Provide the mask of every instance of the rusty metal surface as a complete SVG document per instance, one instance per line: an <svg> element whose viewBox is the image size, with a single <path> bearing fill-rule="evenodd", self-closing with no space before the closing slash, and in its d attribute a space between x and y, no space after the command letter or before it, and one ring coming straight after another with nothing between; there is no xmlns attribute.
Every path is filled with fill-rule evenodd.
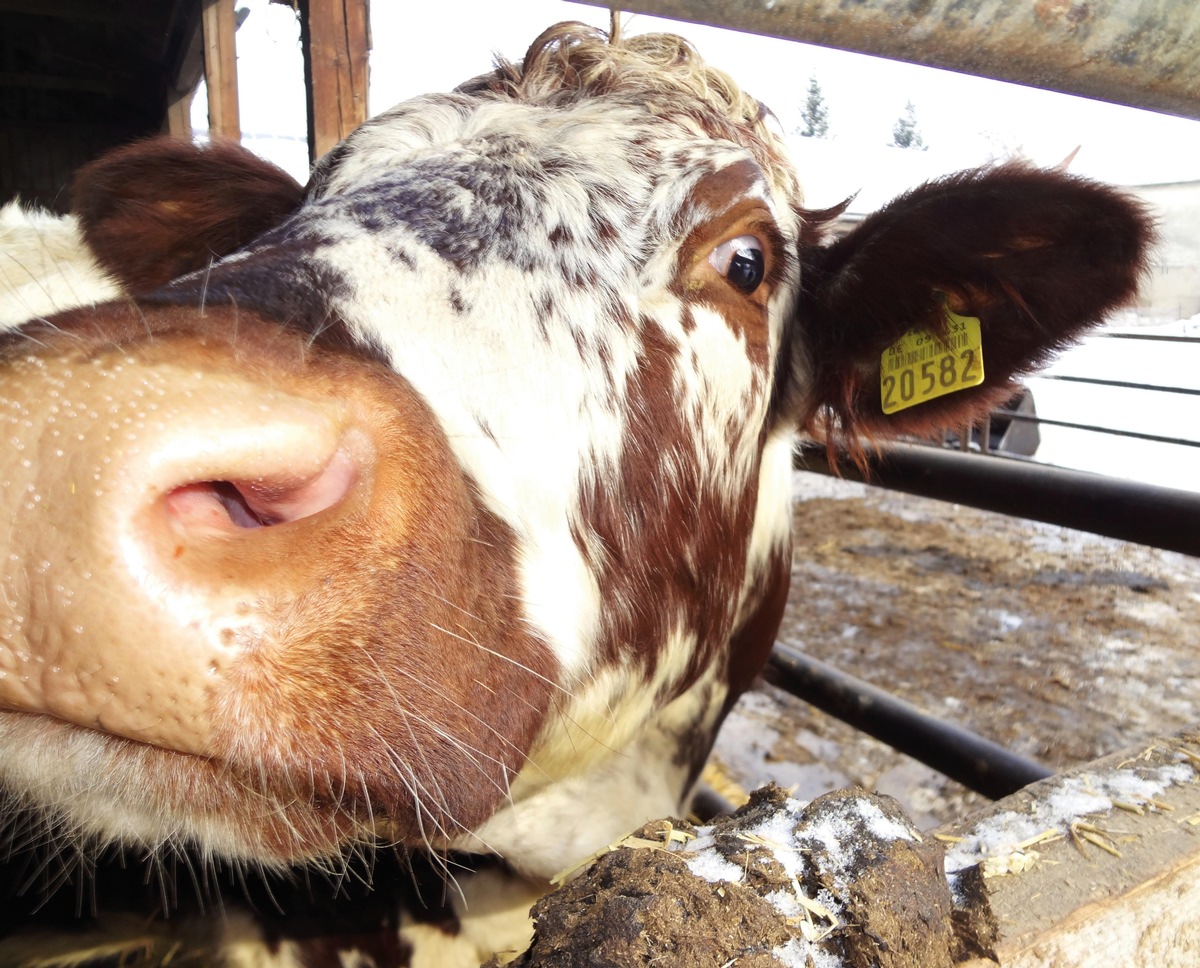
<svg viewBox="0 0 1200 968"><path fill-rule="evenodd" d="M632 0L619 4L622 10L735 29L880 56L1200 119L1200 4L1194 0L732 0Z"/></svg>

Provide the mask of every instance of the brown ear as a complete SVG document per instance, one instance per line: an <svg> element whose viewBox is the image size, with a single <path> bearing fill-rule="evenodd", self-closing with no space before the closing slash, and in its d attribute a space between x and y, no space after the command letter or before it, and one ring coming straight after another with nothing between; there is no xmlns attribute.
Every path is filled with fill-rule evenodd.
<svg viewBox="0 0 1200 968"><path fill-rule="evenodd" d="M792 343L797 376L813 381L808 389L798 388L799 420L811 433L847 439L923 433L974 418L1012 394L1014 376L1033 369L1135 294L1154 238L1153 220L1140 202L1107 186L1062 172L1011 164L952 174L902 195L831 245L802 252L802 291ZM980 319L985 382L887 415L883 412L880 368L883 351L912 328L945 333L946 305L956 313Z"/></svg>
<svg viewBox="0 0 1200 968"><path fill-rule="evenodd" d="M79 219L86 241L96 257L131 292L147 292L236 250L280 223L300 206L304 190L290 175L233 142L215 142L202 146L178 139L162 137L124 146L79 169L72 188L72 210Z"/></svg>

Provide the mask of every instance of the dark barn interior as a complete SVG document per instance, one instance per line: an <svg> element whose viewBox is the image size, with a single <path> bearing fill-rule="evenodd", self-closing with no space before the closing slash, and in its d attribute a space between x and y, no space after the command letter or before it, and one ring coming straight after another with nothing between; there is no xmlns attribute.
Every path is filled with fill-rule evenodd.
<svg viewBox="0 0 1200 968"><path fill-rule="evenodd" d="M247 12L224 0L0 0L0 205L15 197L60 212L68 211L70 178L77 167L119 145L160 134L191 138L191 102L202 77L207 83L208 130L213 137L240 140L235 32ZM367 118L367 65L370 42L366 0L270 0L294 9L300 23L308 107L310 159L321 155Z"/></svg>
<svg viewBox="0 0 1200 968"><path fill-rule="evenodd" d="M64 212L68 206L68 189L74 169L115 146L169 130L176 130L203 70L201 39L201 4L191 0L1 0L0 5L0 202L16 197Z"/></svg>

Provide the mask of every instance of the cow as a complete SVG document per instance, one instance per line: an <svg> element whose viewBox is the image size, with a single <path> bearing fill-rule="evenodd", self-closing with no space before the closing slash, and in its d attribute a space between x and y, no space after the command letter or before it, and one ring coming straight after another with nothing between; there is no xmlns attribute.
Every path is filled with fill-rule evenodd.
<svg viewBox="0 0 1200 968"><path fill-rule="evenodd" d="M0 336L1 488L10 519L0 576L0 776L10 843L0 956L58 937L42 964L79 964L86 954L225 964L471 965L528 941L527 907L554 876L647 820L683 811L723 717L765 663L790 589L792 449L798 434L863 455L874 440L963 424L1012 392L1013 381L1134 295L1154 231L1145 210L1117 190L1059 171L1008 163L947 176L908 192L833 242L826 231L839 210L806 210L797 175L767 110L675 36L611 37L581 24L559 24L537 38L521 63L503 62L452 92L417 97L369 120L316 164L305 188L236 146L152 141L123 148L79 173L72 206L89 249L125 295L9 326ZM907 334L945 342L952 317L979 319L985 382L885 413L880 360ZM54 933L78 917L70 943Z"/></svg>
<svg viewBox="0 0 1200 968"><path fill-rule="evenodd" d="M76 219L29 208L14 201L0 207L0 330L15 326L33 317L44 316L79 306L109 301L122 295L120 285L99 266L84 242Z"/></svg>

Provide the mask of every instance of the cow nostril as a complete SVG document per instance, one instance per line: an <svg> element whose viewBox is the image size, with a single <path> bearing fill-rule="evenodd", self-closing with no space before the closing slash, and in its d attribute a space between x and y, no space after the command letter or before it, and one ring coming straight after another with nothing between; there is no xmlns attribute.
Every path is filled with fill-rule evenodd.
<svg viewBox="0 0 1200 968"><path fill-rule="evenodd" d="M253 529L280 523L256 512L236 484L228 481L208 481L187 484L171 491L166 498L166 505L169 512L176 521L190 528L207 527L219 530L242 529Z"/></svg>
<svg viewBox="0 0 1200 968"><path fill-rule="evenodd" d="M189 531L231 532L269 527L309 518L341 503L360 477L360 463L342 446L318 472L301 478L277 477L257 477L245 480L217 480L190 482L174 488L165 495L164 504L168 514L177 526Z"/></svg>
<svg viewBox="0 0 1200 968"><path fill-rule="evenodd" d="M208 482L217 500L227 513L232 524L239 528L252 528L269 526L280 523L280 519L275 519L264 513L256 511L247 497L235 483L224 481Z"/></svg>

